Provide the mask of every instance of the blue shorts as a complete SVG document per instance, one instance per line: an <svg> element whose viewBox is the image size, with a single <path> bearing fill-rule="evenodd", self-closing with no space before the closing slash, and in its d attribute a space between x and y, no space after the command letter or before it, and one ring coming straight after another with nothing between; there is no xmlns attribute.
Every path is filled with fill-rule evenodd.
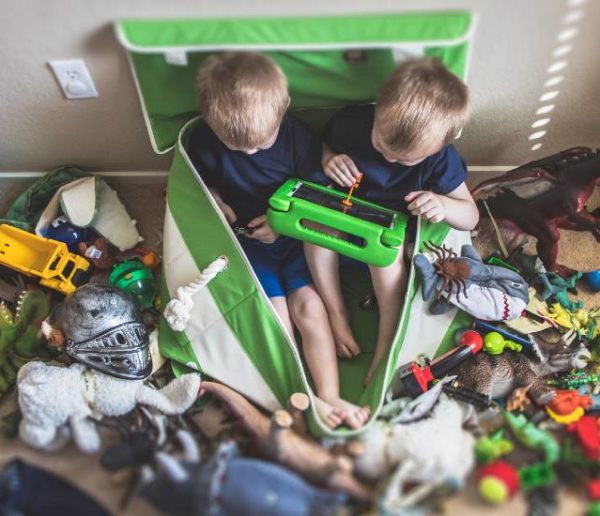
<svg viewBox="0 0 600 516"><path fill-rule="evenodd" d="M260 282L268 297L285 297L293 291L304 286L312 284L312 279L304 255L302 241L280 236L273 244L267 244L240 235L239 240Z"/></svg>

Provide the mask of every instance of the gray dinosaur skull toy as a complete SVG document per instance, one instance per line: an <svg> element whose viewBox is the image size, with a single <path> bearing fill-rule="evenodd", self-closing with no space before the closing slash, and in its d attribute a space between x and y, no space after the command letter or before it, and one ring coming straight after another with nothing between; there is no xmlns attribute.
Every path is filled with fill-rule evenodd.
<svg viewBox="0 0 600 516"><path fill-rule="evenodd" d="M98 284L87 284L78 289L55 308L42 327L44 333L51 343L64 348L65 352L76 361L89 367L118 378L129 379L144 379L152 372L152 365L149 347L149 338L147 328L143 323L135 302L128 293L112 285Z"/></svg>

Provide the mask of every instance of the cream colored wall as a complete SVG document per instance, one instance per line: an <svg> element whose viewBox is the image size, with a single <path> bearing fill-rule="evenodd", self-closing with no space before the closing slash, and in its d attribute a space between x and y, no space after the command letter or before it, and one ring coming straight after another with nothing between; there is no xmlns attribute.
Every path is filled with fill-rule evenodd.
<svg viewBox="0 0 600 516"><path fill-rule="evenodd" d="M38 171L69 163L96 170L167 170L171 156L156 156L151 150L134 86L123 52L115 40L110 22L122 17L255 16L259 15L328 14L432 9L471 8L480 13L468 80L472 93L472 118L458 145L469 165L513 165L577 144L598 146L600 137L600 71L598 31L600 19L600 0L377 0L370 2L355 0L304 0L300 3L277 0L171 0L105 0L94 2L79 0L4 0L0 6L1 61L0 82L0 171ZM574 49L564 57L568 62L550 121L542 130L547 130L539 150L531 151L532 142L528 139L541 93L552 89L542 87L549 76L545 70L556 60L552 56L559 30L574 26L579 33L569 42ZM65 100L46 64L49 59L84 57L101 97L88 100ZM563 17L569 12L574 19L583 11L581 20L567 24Z"/></svg>

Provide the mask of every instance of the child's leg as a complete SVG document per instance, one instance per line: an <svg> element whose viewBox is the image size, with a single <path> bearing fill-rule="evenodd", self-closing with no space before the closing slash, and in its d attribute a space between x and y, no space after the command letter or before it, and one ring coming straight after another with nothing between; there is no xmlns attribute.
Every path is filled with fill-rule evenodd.
<svg viewBox="0 0 600 516"><path fill-rule="evenodd" d="M289 334L293 337L294 335L294 330L289 311L286 297L280 296L269 298L275 309L275 310L281 319L285 327Z"/></svg>
<svg viewBox="0 0 600 516"><path fill-rule="evenodd" d="M388 351L397 328L407 284L407 272L403 257L403 247L401 247L396 261L388 267L382 268L369 266L373 285L379 308L379 322L378 335L374 354L368 371L363 383L367 385L375 373L379 364Z"/></svg>
<svg viewBox="0 0 600 516"><path fill-rule="evenodd" d="M349 322L349 316L343 300L339 274L339 255L334 251L315 245L304 243L304 250L306 259L316 287L325 305L335 340L336 348L339 356L343 358L350 358L360 353L360 347L354 338Z"/></svg>
<svg viewBox="0 0 600 516"><path fill-rule="evenodd" d="M370 416L370 407L359 407L341 399L339 391L339 376L334 341L325 307L315 288L311 284L292 290L288 297L288 303L291 317L301 334L304 355L315 386L318 398L317 410L328 426L335 428L343 421L352 428L358 428L364 425Z"/></svg>

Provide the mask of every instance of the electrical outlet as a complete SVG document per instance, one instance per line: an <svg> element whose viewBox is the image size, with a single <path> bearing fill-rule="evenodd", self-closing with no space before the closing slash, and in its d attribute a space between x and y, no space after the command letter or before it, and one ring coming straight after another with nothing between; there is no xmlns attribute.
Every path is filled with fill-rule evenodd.
<svg viewBox="0 0 600 516"><path fill-rule="evenodd" d="M95 98L99 96L85 63L82 59L73 59L71 60L55 60L48 63L52 70L67 99Z"/></svg>

